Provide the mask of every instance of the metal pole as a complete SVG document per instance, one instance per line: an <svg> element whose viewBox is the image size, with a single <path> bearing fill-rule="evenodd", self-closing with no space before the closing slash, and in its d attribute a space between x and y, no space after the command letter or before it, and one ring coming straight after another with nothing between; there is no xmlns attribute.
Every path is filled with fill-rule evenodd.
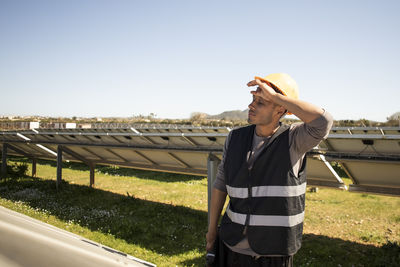
<svg viewBox="0 0 400 267"><path fill-rule="evenodd" d="M1 176L3 178L5 178L7 174L7 143L3 143L2 150L2 159Z"/></svg>
<svg viewBox="0 0 400 267"><path fill-rule="evenodd" d="M218 166L220 162L220 161L216 156L211 153L210 153L208 157L207 163L207 167L208 187L208 224L210 219L211 198L211 194L213 185L216 179L216 177Z"/></svg>
<svg viewBox="0 0 400 267"><path fill-rule="evenodd" d="M60 185L61 187L62 177L62 146L59 145L57 148L57 174L56 187L58 191L59 187Z"/></svg>
<svg viewBox="0 0 400 267"><path fill-rule="evenodd" d="M95 179L95 171L94 173L95 168L95 164L93 163L89 165L90 169L90 187L94 187Z"/></svg>
<svg viewBox="0 0 400 267"><path fill-rule="evenodd" d="M36 177L36 170L37 170L36 168L37 162L36 158L33 158L32 161L32 177Z"/></svg>

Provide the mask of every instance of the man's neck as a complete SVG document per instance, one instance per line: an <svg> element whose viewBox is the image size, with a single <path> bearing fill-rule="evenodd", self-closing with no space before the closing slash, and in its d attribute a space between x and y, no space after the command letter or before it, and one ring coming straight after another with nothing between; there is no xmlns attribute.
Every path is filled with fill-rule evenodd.
<svg viewBox="0 0 400 267"><path fill-rule="evenodd" d="M264 137L269 137L273 135L278 129L280 126L279 122L275 124L262 125L260 124L256 125L256 130L255 128L256 134L257 136Z"/></svg>

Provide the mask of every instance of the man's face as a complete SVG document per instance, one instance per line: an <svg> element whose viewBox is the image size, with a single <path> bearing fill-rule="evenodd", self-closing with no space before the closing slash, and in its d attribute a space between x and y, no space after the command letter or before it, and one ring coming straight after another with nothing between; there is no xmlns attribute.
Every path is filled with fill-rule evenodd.
<svg viewBox="0 0 400 267"><path fill-rule="evenodd" d="M271 102L265 100L257 96L253 96L253 101L249 104L248 121L250 124L261 125L265 125L271 123L273 120L274 116L276 116L276 110L278 106ZM257 91L262 90L259 88L257 88Z"/></svg>

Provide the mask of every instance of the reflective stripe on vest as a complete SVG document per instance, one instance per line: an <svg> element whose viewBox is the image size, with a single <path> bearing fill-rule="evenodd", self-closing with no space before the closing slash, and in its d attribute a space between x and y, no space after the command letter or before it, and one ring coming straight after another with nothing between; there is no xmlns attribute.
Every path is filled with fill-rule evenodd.
<svg viewBox="0 0 400 267"><path fill-rule="evenodd" d="M304 211L296 215L289 216L267 215L250 215L249 224L251 226L271 226L292 227L298 225L304 221ZM237 213L232 211L228 205L226 213L231 220L236 223L240 224L245 225L246 218L246 214Z"/></svg>
<svg viewBox="0 0 400 267"><path fill-rule="evenodd" d="M290 197L299 196L305 194L306 190L306 183L295 186L262 186L252 187L252 197ZM248 188L232 187L226 184L227 191L230 197L239 198L248 198Z"/></svg>

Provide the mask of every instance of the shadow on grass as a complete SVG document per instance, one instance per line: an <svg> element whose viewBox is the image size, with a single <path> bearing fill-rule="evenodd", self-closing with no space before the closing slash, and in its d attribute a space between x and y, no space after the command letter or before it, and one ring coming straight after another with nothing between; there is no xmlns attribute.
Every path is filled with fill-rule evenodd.
<svg viewBox="0 0 400 267"><path fill-rule="evenodd" d="M320 235L304 234L303 239L302 247L294 257L294 266L322 266L327 267L350 266L348 267L364 266L399 267L400 257L400 244L390 242L380 247L352 242L336 238L332 238ZM198 257L182 262L183 266L201 266L201 263L204 262L204 257Z"/></svg>
<svg viewBox="0 0 400 267"><path fill-rule="evenodd" d="M361 266L371 266L394 267L399 266L400 258L400 246L396 243L389 243L379 248L371 245L367 245L319 235L305 234L303 237L303 242L302 247L294 257L294 266L320 266L329 267L348 266L352 267ZM183 266L201 266L201 263L204 262L204 257L198 257L182 262Z"/></svg>
<svg viewBox="0 0 400 267"><path fill-rule="evenodd" d="M133 176L142 179L153 180L163 182L184 182L194 180L202 180L206 176L199 176L183 174L170 173L162 172L161 176L160 172L144 170L114 166L104 165L96 165L95 171L101 173L110 175L127 176ZM67 162L63 161L63 168L67 168L75 170L85 171L89 171L89 167L85 164L80 162ZM57 168L57 162L50 160L38 159L37 162L38 164L45 165ZM33 161L27 158L13 156L8 159L18 162L23 162L29 164Z"/></svg>
<svg viewBox="0 0 400 267"><path fill-rule="evenodd" d="M114 237L122 239L131 244L135 244L159 254L168 255L175 255L194 250L203 251L207 226L207 213L181 206L177 206L139 199L85 186L62 182L61 188L57 193L54 181L39 178L23 177L25 178L1 180L0 185L0 197L14 201L22 201L35 209L44 210L65 222L74 222L91 230L113 235Z"/></svg>
<svg viewBox="0 0 400 267"><path fill-rule="evenodd" d="M319 235L309 234L303 234L303 240L302 247L295 256L294 260L295 266L399 266L400 258L400 244L390 242L380 247L353 242Z"/></svg>
<svg viewBox="0 0 400 267"><path fill-rule="evenodd" d="M85 186L63 182L59 191L55 190L55 181L45 180L38 178L25 177L17 179L0 180L0 197L14 201L22 201L35 209L44 210L66 222L74 222L93 231L97 231L123 240L130 244L134 244L156 253L168 256L178 255L191 251L204 252L205 236L207 228L207 213L185 207L165 204L135 198ZM396 243L388 243L381 247L377 247L320 235L304 234L303 239L303 246L296 255L294 261L296 266L397 266L400 261L400 246ZM180 263L185 266L204 266L204 257L200 256Z"/></svg>

